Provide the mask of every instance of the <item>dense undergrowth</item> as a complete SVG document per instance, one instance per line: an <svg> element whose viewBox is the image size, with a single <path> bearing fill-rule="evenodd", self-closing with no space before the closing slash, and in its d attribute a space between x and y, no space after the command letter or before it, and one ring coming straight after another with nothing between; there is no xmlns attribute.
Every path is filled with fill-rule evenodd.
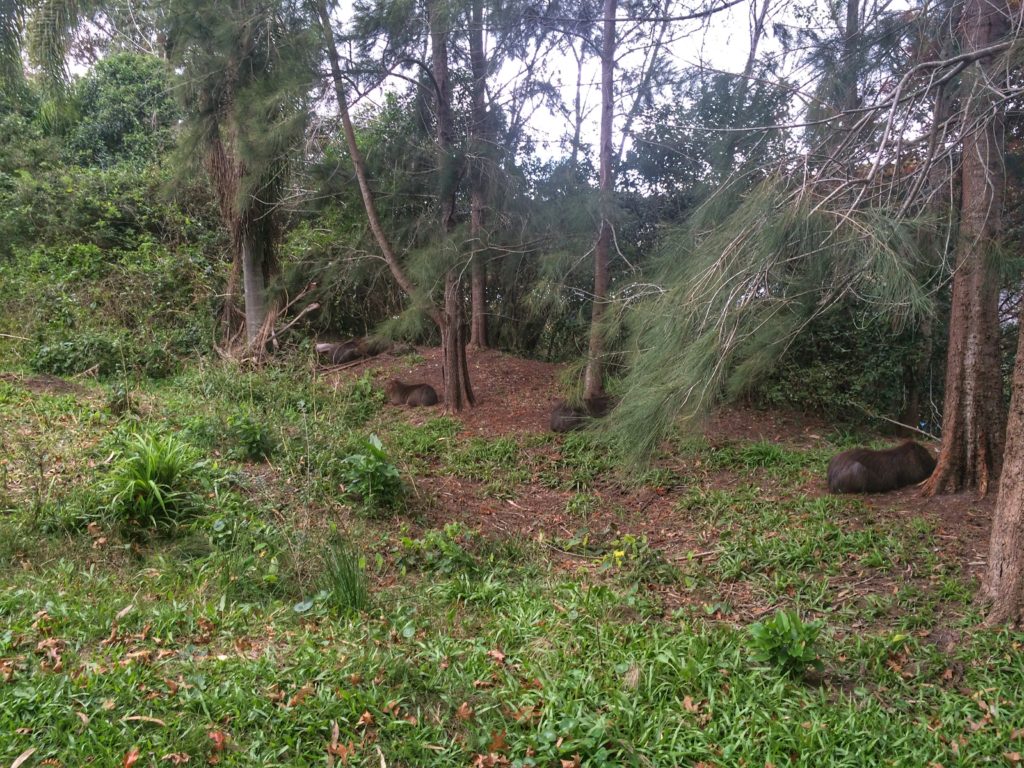
<svg viewBox="0 0 1024 768"><path fill-rule="evenodd" d="M463 436L457 418L433 417L416 426L390 408L367 377L335 389L318 381L300 361L291 367L253 371L200 363L162 380L146 380L115 398L111 385L87 384L64 394L15 375L0 384L0 765L33 750L27 765L122 765L137 753L140 764L421 766L438 765L966 766L1015 763L1024 732L1022 636L976 630L972 584L926 520L890 518L853 500L807 493L841 436L813 451L756 443L680 440L646 476L624 476L595 436ZM513 502L530 488L541 487L566 499L560 530L538 537L500 536L477 527L461 508L428 490L431 476L471 485L486 498ZM659 552L643 538L642 512L615 500L639 488L667 494L685 547Z"/></svg>

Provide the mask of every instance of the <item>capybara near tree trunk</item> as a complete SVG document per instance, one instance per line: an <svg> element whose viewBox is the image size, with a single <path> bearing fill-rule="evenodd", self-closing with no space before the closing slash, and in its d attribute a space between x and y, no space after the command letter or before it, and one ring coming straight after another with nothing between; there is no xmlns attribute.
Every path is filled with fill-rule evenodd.
<svg viewBox="0 0 1024 768"><path fill-rule="evenodd" d="M928 478L936 466L936 461L925 447L913 441L906 441L898 446L884 450L874 450L863 448L852 449L836 455L829 463L827 475L829 491L833 493L873 493L890 491L904 486L918 483Z"/></svg>
<svg viewBox="0 0 1024 768"><path fill-rule="evenodd" d="M559 433L577 430L584 427L590 419L603 417L609 412L615 403L608 395L584 400L583 407L575 407L564 401L558 402L552 411L550 419L550 427L553 432Z"/></svg>
<svg viewBox="0 0 1024 768"><path fill-rule="evenodd" d="M438 396L433 387L426 383L412 384L404 384L395 378L387 382L384 389L390 403L396 405L423 406L431 406L438 403Z"/></svg>

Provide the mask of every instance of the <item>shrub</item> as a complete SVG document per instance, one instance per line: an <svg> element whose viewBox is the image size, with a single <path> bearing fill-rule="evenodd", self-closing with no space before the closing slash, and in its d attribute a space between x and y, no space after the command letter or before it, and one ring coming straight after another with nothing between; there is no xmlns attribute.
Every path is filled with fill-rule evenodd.
<svg viewBox="0 0 1024 768"><path fill-rule="evenodd" d="M399 470L390 460L377 434L372 434L362 445L362 452L351 455L341 462L340 472L346 497L357 504L364 512L371 513L397 510L403 502L405 493Z"/></svg>
<svg viewBox="0 0 1024 768"><path fill-rule="evenodd" d="M815 648L823 623L819 621L804 623L796 612L779 610L774 617L754 624L749 629L752 658L756 661L774 666L791 675L804 675L809 665L820 671L822 665Z"/></svg>
<svg viewBox="0 0 1024 768"><path fill-rule="evenodd" d="M231 451L232 456L250 461L264 461L269 460L278 447L278 442L267 426L246 413L240 413L227 417L228 434L234 446Z"/></svg>
<svg viewBox="0 0 1024 768"><path fill-rule="evenodd" d="M107 492L110 498L108 509L115 522L127 533L137 535L148 530L168 532L198 510L198 481L206 463L190 445L172 435L147 432L140 432L129 437L127 446L120 452L107 483Z"/></svg>

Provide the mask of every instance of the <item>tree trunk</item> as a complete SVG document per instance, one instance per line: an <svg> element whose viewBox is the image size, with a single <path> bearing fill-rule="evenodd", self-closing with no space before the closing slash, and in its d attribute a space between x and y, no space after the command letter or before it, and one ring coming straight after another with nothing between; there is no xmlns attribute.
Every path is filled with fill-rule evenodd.
<svg viewBox="0 0 1024 768"><path fill-rule="evenodd" d="M954 274L943 417L942 443L938 465L923 489L926 495L976 488L982 496L1000 473L1005 433L1005 416L999 360L998 285L989 262L992 245L1001 232L1004 178L1002 113L986 83L986 70L992 64L980 61L965 72L962 88L970 119L965 124L978 126L964 137L961 173L961 208ZM1000 7L985 0L968 0L962 20L964 48L970 52L987 46L1003 37L1007 19Z"/></svg>
<svg viewBox="0 0 1024 768"><path fill-rule="evenodd" d="M472 75L472 106L471 161L472 165L470 199L471 210L470 231L472 245L471 268L471 314L470 345L477 349L487 349L486 267L485 234L488 176L489 172L488 163L491 140L486 110L485 89L487 66L483 40L483 0L472 0L472 21L469 31L470 56Z"/></svg>
<svg viewBox="0 0 1024 768"><path fill-rule="evenodd" d="M1024 593L1024 334L1019 331L1024 325L1018 326L1018 346L1013 375L1012 391L1006 438L1006 462L999 483L998 497L993 520L988 561L988 572L985 584L985 596L993 602L985 622L991 626L1020 618L1022 597ZM1024 324L1024 306L1020 322Z"/></svg>
<svg viewBox="0 0 1024 768"><path fill-rule="evenodd" d="M446 6L438 0L431 0L427 6L429 18L431 45L431 69L435 89L436 125L439 165L439 188L438 192L441 238L447 242L455 225L456 201L459 173L458 162L453 151L454 121L451 106L451 85L448 71L447 52L448 20L445 16ZM440 327L442 346L442 375L444 379L445 406L448 411L460 411L464 403L475 404L475 399L469 379L464 327L463 296L460 268L451 265L445 272L444 305Z"/></svg>
<svg viewBox="0 0 1024 768"><path fill-rule="evenodd" d="M247 343L251 353L258 354L256 344L267 316L266 287L262 246L247 228L239 236L239 248L243 279L246 333Z"/></svg>
<svg viewBox="0 0 1024 768"><path fill-rule="evenodd" d="M604 341L602 324L608 293L609 282L608 269L612 238L611 218L614 184L612 164L612 141L614 85L613 80L614 70L617 0L604 0L603 8L604 22L601 60L602 72L602 95L600 129L600 203L601 223L599 236L595 248L595 275L587 368L584 381L584 396L587 400L603 396L603 369Z"/></svg>
<svg viewBox="0 0 1024 768"><path fill-rule="evenodd" d="M325 2L320 0L317 5L331 69L333 82L344 134L370 228L393 277L402 291L414 302L424 302L402 268L379 219L372 191L369 185L365 161L357 143L354 129L348 109L340 65L340 59L334 39ZM435 305L426 305L425 310L440 330L442 326L442 315Z"/></svg>

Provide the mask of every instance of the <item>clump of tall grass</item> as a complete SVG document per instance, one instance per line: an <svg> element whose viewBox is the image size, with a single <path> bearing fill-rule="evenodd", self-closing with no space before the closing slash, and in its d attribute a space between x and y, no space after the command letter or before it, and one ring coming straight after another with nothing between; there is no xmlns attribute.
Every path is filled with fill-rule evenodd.
<svg viewBox="0 0 1024 768"><path fill-rule="evenodd" d="M329 546L324 558L323 588L328 597L329 604L341 615L348 615L365 610L369 604L369 592L365 567L365 559L343 541L335 540Z"/></svg>
<svg viewBox="0 0 1024 768"><path fill-rule="evenodd" d="M114 466L105 484L105 493L109 499L107 510L113 522L127 534L137 536L150 531L166 533L172 531L186 519L195 515L200 507L199 483L207 463L191 445L173 435L158 432L142 431L128 437L125 445L115 458Z"/></svg>

